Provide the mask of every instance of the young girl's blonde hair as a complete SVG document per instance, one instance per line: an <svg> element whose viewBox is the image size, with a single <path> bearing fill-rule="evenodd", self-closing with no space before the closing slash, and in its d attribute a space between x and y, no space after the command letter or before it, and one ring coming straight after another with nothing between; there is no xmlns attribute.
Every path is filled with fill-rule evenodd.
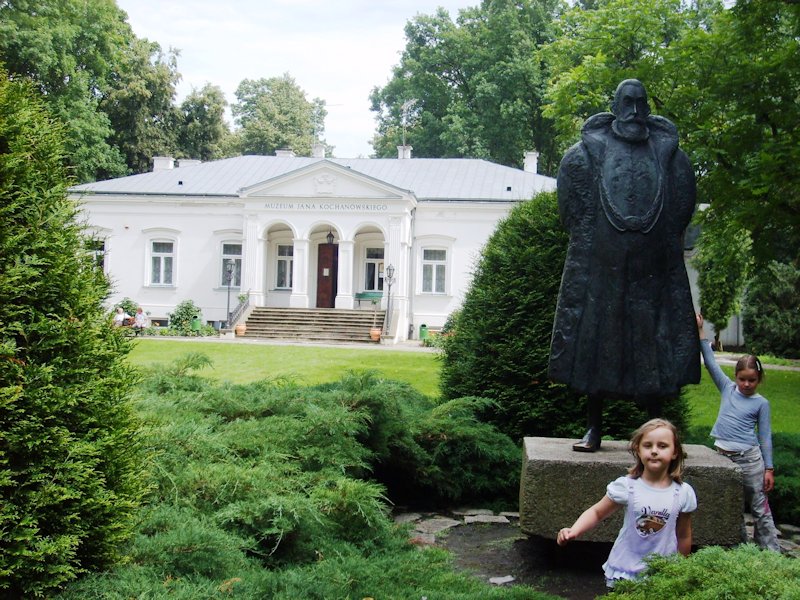
<svg viewBox="0 0 800 600"><path fill-rule="evenodd" d="M634 478L638 478L643 474L644 466L639 456L638 451L639 446L644 435L658 428L663 427L668 429L672 432L674 439L676 458L671 461L669 468L669 475L676 483L681 483L684 463L684 453L677 428L670 422L664 419L656 418L648 421L641 426L634 432L629 445L629 450L636 462L628 471L629 475Z"/></svg>

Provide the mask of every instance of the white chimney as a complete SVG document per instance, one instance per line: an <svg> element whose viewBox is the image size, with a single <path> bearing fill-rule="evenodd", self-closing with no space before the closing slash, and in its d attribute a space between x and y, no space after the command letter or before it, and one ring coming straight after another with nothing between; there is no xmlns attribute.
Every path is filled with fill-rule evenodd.
<svg viewBox="0 0 800 600"><path fill-rule="evenodd" d="M280 149L275 150L275 156L278 157L294 157L296 156L293 150L292 150L288 148L284 148Z"/></svg>
<svg viewBox="0 0 800 600"><path fill-rule="evenodd" d="M529 151L525 152L524 159L524 163L523 170L526 172L537 173L538 167L538 161L539 153L535 151Z"/></svg>
<svg viewBox="0 0 800 600"><path fill-rule="evenodd" d="M177 162L177 168L181 168L186 167L199 165L202 161L198 159L179 159Z"/></svg>
<svg viewBox="0 0 800 600"><path fill-rule="evenodd" d="M411 152L413 147L409 145L397 145L398 155L398 159L411 159Z"/></svg>
<svg viewBox="0 0 800 600"><path fill-rule="evenodd" d="M174 157L153 156L153 172L164 170L170 170L174 168Z"/></svg>
<svg viewBox="0 0 800 600"><path fill-rule="evenodd" d="M325 149L325 145L319 142L315 142L312 147L312 158L325 158L326 151Z"/></svg>

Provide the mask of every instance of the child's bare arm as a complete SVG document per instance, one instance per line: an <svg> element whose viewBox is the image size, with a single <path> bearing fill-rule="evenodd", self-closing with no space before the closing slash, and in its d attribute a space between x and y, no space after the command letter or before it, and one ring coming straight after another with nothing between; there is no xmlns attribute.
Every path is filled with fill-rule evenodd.
<svg viewBox="0 0 800 600"><path fill-rule="evenodd" d="M618 510L621 505L616 503L607 496L604 496L600 501L582 513L571 527L561 529L558 534L557 541L558 545L565 545L570 541L576 539L581 535L597 526L602 521Z"/></svg>
<svg viewBox="0 0 800 600"><path fill-rule="evenodd" d="M682 555L686 556L690 555L692 543L692 536L691 513L680 513L678 517L677 525L676 529L677 537L678 550Z"/></svg>

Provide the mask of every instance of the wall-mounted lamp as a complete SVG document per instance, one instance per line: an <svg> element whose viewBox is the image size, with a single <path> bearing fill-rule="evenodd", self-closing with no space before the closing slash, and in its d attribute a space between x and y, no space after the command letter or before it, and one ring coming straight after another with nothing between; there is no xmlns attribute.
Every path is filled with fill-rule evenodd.
<svg viewBox="0 0 800 600"><path fill-rule="evenodd" d="M334 235L332 234L332 230L329 230L329 232L326 236L327 244L333 244L334 239Z"/></svg>

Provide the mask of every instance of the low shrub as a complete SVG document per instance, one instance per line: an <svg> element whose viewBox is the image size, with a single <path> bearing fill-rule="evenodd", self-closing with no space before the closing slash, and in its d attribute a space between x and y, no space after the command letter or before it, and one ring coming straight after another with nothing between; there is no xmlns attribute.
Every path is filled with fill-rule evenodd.
<svg viewBox="0 0 800 600"><path fill-rule="evenodd" d="M168 313L169 321L169 329L178 334L186 336L193 334L192 327L192 321L197 317L201 317L201 309L191 300L184 300L178 304L172 312Z"/></svg>
<svg viewBox="0 0 800 600"><path fill-rule="evenodd" d="M605 596L608 600L648 600L654 598L689 599L702 599L751 600L757 598L800 598L800 562L775 552L761 550L752 544L729 550L713 546L702 549L687 558L677 555L666 557L655 556L649 560L648 576L637 582L620 582L612 593Z"/></svg>

